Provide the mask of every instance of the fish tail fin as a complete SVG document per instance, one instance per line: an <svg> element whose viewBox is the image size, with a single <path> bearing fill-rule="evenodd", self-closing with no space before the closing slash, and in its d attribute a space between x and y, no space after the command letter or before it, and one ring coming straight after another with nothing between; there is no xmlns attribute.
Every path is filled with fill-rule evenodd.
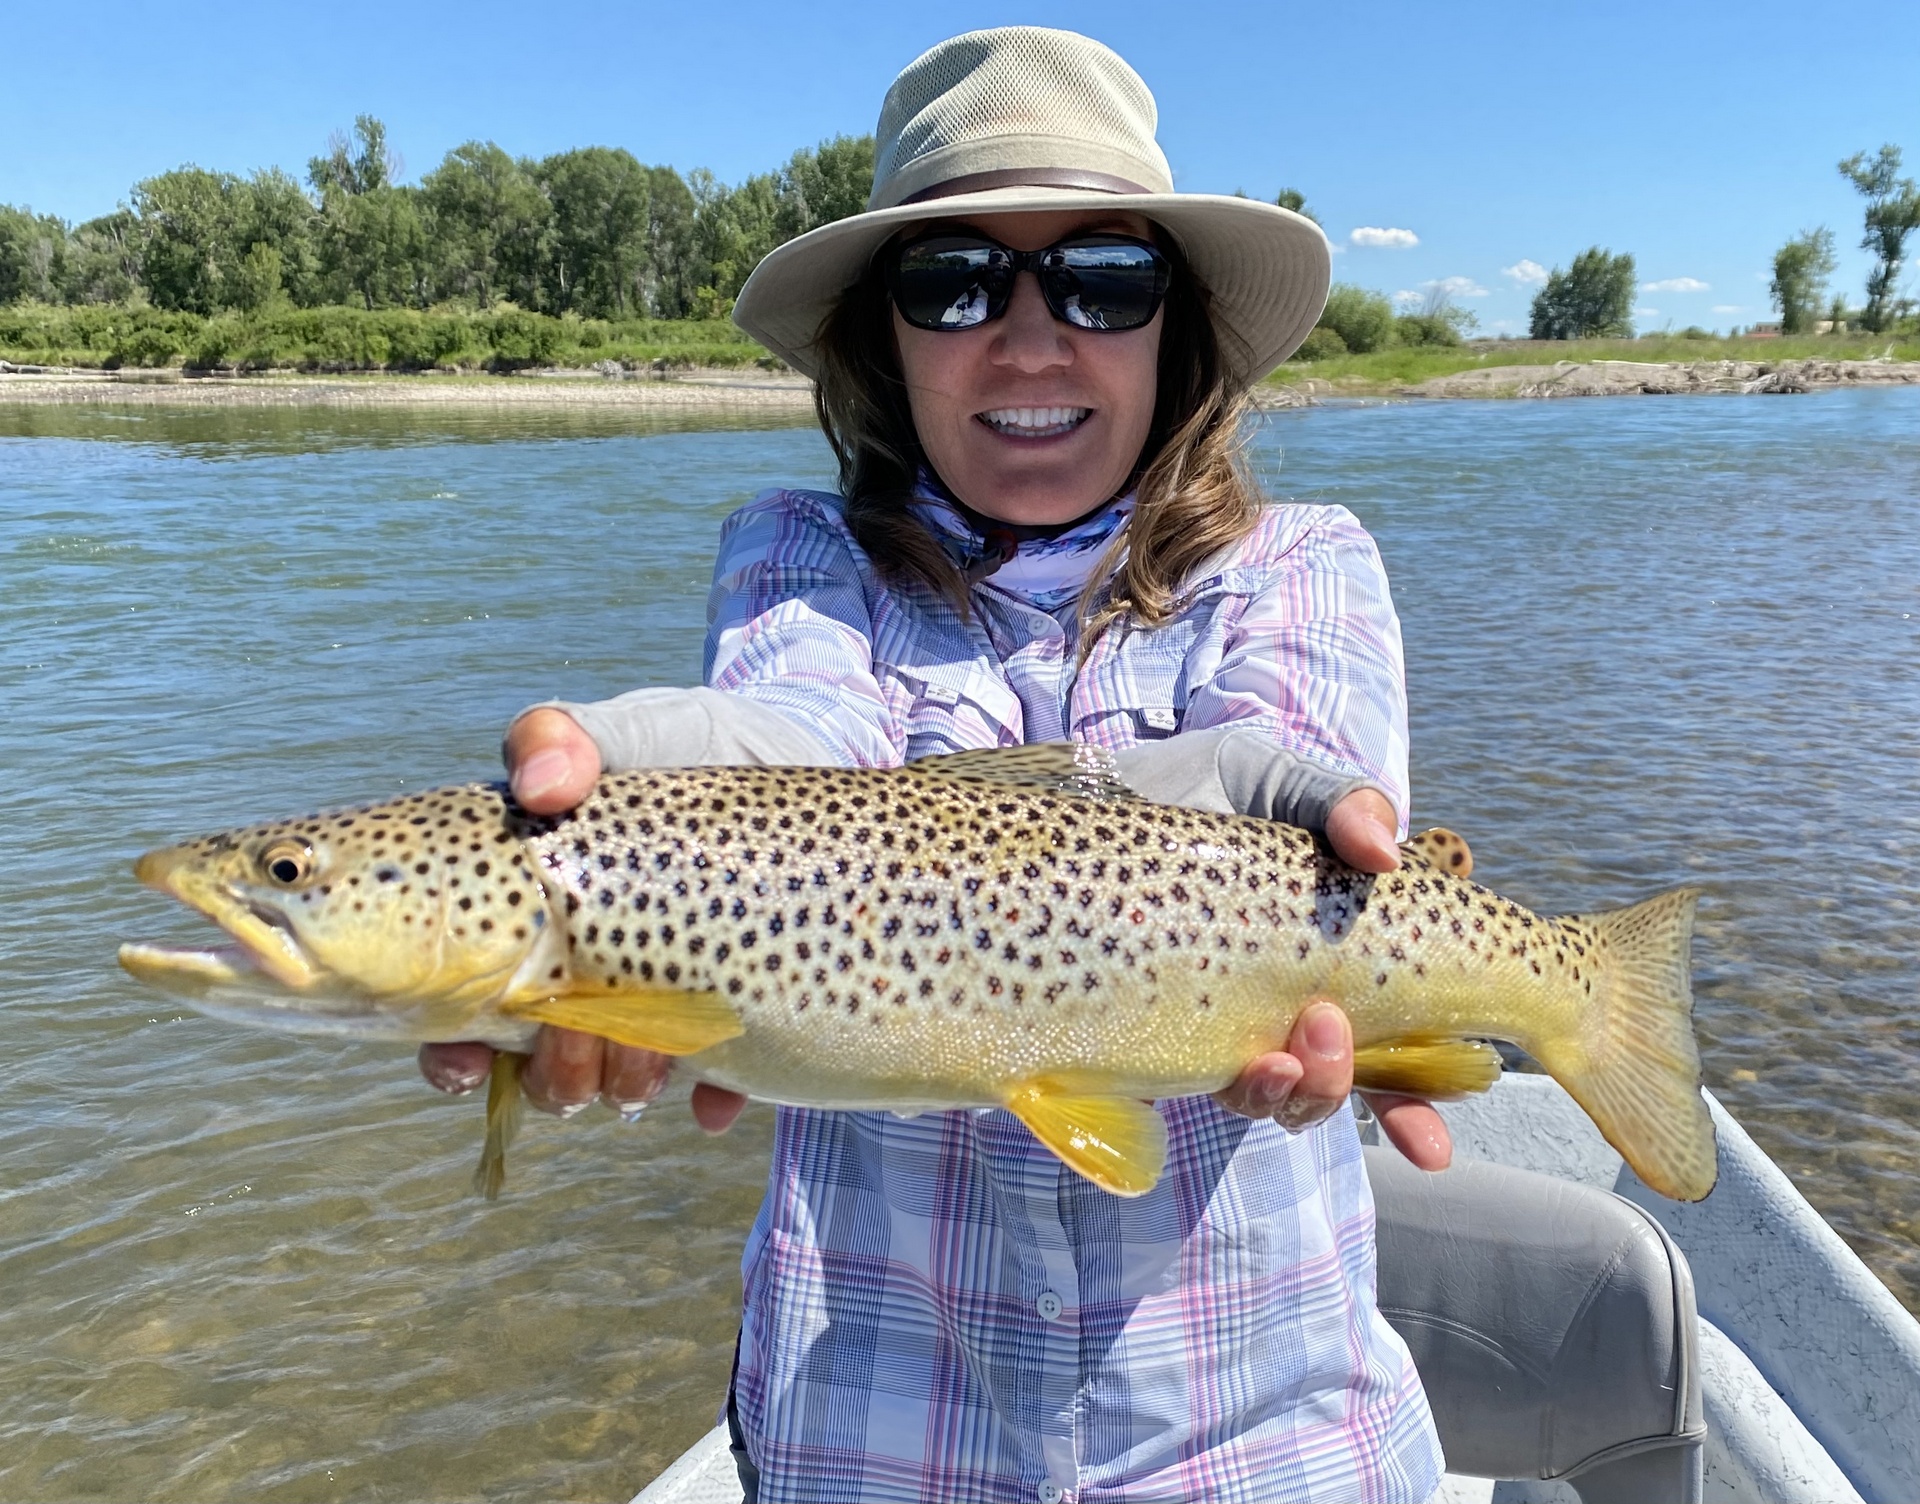
<svg viewBox="0 0 1920 1504"><path fill-rule="evenodd" d="M1570 918L1592 936L1593 990L1584 1025L1565 1037L1526 1046L1588 1113L1604 1136L1651 1189L1674 1200L1697 1201L1707 1196L1717 1178L1717 1153L1712 1119L1701 1093L1701 1066L1692 1026L1689 952L1698 889L1677 889L1624 909Z"/></svg>
<svg viewBox="0 0 1920 1504"><path fill-rule="evenodd" d="M473 1177L473 1190L490 1201L498 1198L505 1180L505 1156L521 1125L524 1109L524 1099L519 1078L527 1057L499 1050L494 1057L489 1078L485 1141L481 1158Z"/></svg>

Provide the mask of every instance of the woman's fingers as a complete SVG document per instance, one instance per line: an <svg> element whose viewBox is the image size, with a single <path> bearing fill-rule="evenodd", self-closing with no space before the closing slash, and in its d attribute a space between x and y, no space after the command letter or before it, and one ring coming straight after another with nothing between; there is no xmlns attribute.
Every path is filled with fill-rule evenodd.
<svg viewBox="0 0 1920 1504"><path fill-rule="evenodd" d="M1400 861L1397 843L1398 820L1395 810L1386 797L1375 789L1361 788L1353 791L1337 802L1327 817L1325 835L1336 856L1349 866L1361 872L1382 873L1396 870Z"/></svg>
<svg viewBox="0 0 1920 1504"><path fill-rule="evenodd" d="M744 1095L704 1083L698 1083L693 1088L690 1105L697 1124L708 1134L721 1134L728 1130L746 1105L748 1099Z"/></svg>
<svg viewBox="0 0 1920 1504"><path fill-rule="evenodd" d="M1272 1117L1293 1132L1323 1120L1343 1105L1352 1089L1352 1031L1344 1011L1330 1002L1315 1002L1303 1011L1293 1027L1286 1051L1272 1052L1254 1059L1232 1085L1215 1095L1226 1107L1249 1117Z"/></svg>
<svg viewBox="0 0 1920 1504"><path fill-rule="evenodd" d="M601 755L591 737L567 713L551 707L540 707L522 714L509 728L503 748L512 792L523 807L536 814L559 813L574 807L589 793L602 772Z"/></svg>
<svg viewBox="0 0 1920 1504"><path fill-rule="evenodd" d="M1445 1170L1451 1162L1452 1147L1450 1134L1444 1119L1429 1103L1418 1099L1382 1093L1362 1093L1363 1097L1379 1121L1386 1136L1408 1161L1424 1171Z"/></svg>
<svg viewBox="0 0 1920 1504"><path fill-rule="evenodd" d="M474 1042L423 1044L418 1053L418 1065L427 1082L438 1090L451 1094L464 1094L475 1089L487 1080L495 1052L485 1044Z"/></svg>

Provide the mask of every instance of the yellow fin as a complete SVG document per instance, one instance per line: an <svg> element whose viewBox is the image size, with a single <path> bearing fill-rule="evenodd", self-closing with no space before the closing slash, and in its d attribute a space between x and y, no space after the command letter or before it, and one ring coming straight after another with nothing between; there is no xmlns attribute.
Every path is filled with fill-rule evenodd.
<svg viewBox="0 0 1920 1504"><path fill-rule="evenodd" d="M505 1156L521 1125L524 1107L520 1076L526 1057L502 1051L495 1054L489 1079L486 1135L481 1158L473 1176L473 1189L490 1201L498 1198L505 1179Z"/></svg>
<svg viewBox="0 0 1920 1504"><path fill-rule="evenodd" d="M1433 1100L1453 1100L1490 1088L1501 1073L1502 1063L1497 1051L1490 1045L1476 1041L1407 1038L1356 1048L1354 1055L1354 1083L1358 1089L1402 1094Z"/></svg>
<svg viewBox="0 0 1920 1504"><path fill-rule="evenodd" d="M717 994L635 984L601 991L582 990L510 1005L503 1010L517 1016L597 1035L612 1041L675 1056L690 1055L742 1034L745 1029L737 1014Z"/></svg>
<svg viewBox="0 0 1920 1504"><path fill-rule="evenodd" d="M1152 1105L1127 1097L1064 1094L1041 1082L1029 1082L1009 1094L1004 1103L1048 1149L1079 1174L1113 1194L1131 1197L1151 1191L1163 1169L1169 1146L1166 1124Z"/></svg>
<svg viewBox="0 0 1920 1504"><path fill-rule="evenodd" d="M1647 1186L1668 1198L1695 1202L1709 1194L1717 1178L1717 1145L1710 1112L1702 1096L1700 1063L1692 1026L1689 955L1697 890L1680 888L1621 910L1567 918L1560 923L1587 930L1594 985L1587 1025L1574 1034L1522 1044L1563 1085Z"/></svg>
<svg viewBox="0 0 1920 1504"><path fill-rule="evenodd" d="M1414 835L1399 848L1404 859L1411 863L1424 864L1453 877L1468 878L1473 870L1473 858L1467 842L1456 833L1443 827L1434 827Z"/></svg>
<svg viewBox="0 0 1920 1504"><path fill-rule="evenodd" d="M1049 742L1005 748L975 750L922 757L907 766L911 771L946 778L1030 787L1097 800L1139 800L1139 796L1119 779L1111 751L1085 743Z"/></svg>

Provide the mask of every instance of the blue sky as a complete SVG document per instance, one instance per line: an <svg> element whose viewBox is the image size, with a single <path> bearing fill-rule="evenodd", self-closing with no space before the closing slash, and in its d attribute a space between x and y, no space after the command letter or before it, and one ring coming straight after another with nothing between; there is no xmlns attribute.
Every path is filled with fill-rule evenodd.
<svg viewBox="0 0 1920 1504"><path fill-rule="evenodd" d="M1839 282L1860 298L1859 199L1833 169L1840 157L1894 140L1920 176L1920 3L1599 3L1215 3L1211 0L1005 5L831 4L426 4L332 0L326 5L90 2L79 6L8 6L0 16L7 108L0 122L0 200L79 220L110 209L138 178L187 162L238 171L274 164L295 172L359 111L380 115L413 178L463 140L488 137L522 156L599 143L734 181L828 135L869 131L888 81L917 52L955 30L1017 22L1069 26L1111 44L1142 73L1160 101L1161 137L1182 189L1264 195L1299 186L1339 247L1335 276L1394 294L1458 278L1459 300L1492 329L1525 325L1529 266L1556 266L1592 243L1635 254L1643 283L1641 327L1744 324L1765 316L1768 258L1785 237L1816 223L1834 227L1842 251ZM1415 245L1355 244L1363 228L1409 232Z"/></svg>

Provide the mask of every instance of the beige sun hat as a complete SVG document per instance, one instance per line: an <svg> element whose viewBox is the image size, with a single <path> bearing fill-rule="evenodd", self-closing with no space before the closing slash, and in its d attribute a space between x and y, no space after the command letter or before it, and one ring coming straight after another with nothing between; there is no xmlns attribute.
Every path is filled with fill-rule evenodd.
<svg viewBox="0 0 1920 1504"><path fill-rule="evenodd" d="M1250 385L1278 365L1305 339L1323 308L1330 277L1330 250L1319 226L1299 213L1245 198L1173 192L1169 163L1154 138L1158 109L1145 83L1115 52L1088 37L1062 30L1017 26L971 32L938 44L904 69L887 93L876 130L876 168L867 212L825 225L778 247L761 261L741 291L732 316L740 327L806 375L816 372L815 340L840 297L861 278L875 252L902 228L919 221L1017 211L1120 209L1146 216L1171 234L1211 297L1223 353L1239 382Z"/></svg>

